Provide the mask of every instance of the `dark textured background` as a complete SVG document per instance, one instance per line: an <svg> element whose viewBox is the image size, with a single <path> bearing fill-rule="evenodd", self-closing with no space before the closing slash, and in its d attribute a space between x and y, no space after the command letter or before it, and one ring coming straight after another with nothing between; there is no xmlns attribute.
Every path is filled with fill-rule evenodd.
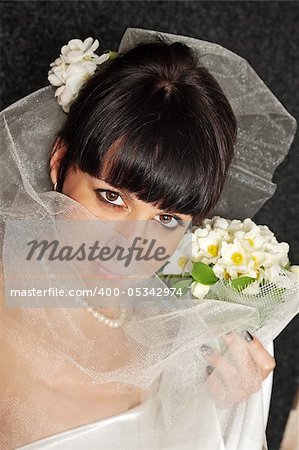
<svg viewBox="0 0 299 450"><path fill-rule="evenodd" d="M116 50L126 27L138 27L185 35L219 43L247 59L259 75L291 114L298 120L299 114L299 3L295 1L112 1L105 2L99 1L2 1L0 5L1 11L1 109L35 90L48 84L47 75L49 65L59 54L61 47L73 38L84 39L89 36L99 39L103 51L107 48ZM299 233L298 229L299 215L298 207L299 193L299 142L298 133L287 157L274 174L274 182L278 185L276 193L253 218L260 224L267 224L277 236L277 240L289 242L291 248L289 256L293 264L299 264ZM294 319L275 341L276 368L274 374L274 386L267 431L270 450L278 450L283 430L299 378L298 362L298 320Z"/></svg>

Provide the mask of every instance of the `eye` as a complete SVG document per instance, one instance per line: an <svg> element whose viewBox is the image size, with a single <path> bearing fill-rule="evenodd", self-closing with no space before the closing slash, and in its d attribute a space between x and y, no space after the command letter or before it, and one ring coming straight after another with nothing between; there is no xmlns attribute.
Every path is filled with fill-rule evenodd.
<svg viewBox="0 0 299 450"><path fill-rule="evenodd" d="M110 190L98 189L97 188L97 192L104 201L114 206L121 206L125 205L125 204L122 198L119 193Z"/></svg>
<svg viewBox="0 0 299 450"><path fill-rule="evenodd" d="M155 217L157 218L156 220L162 225L167 228L174 229L181 225L181 219L180 219L168 214L161 214Z"/></svg>

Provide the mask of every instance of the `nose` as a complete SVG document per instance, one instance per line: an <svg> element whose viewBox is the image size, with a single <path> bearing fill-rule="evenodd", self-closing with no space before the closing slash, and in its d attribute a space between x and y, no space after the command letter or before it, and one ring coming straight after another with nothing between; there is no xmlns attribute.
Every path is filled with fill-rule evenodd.
<svg viewBox="0 0 299 450"><path fill-rule="evenodd" d="M150 220L130 218L126 218L125 220L120 220L116 222L114 227L121 235L121 236L130 241L134 240L134 238L139 237L143 239L148 239L149 237Z"/></svg>
<svg viewBox="0 0 299 450"><path fill-rule="evenodd" d="M114 244L118 245L125 248L125 253L131 252L132 248L132 257L125 273L130 275L130 282L134 282L134 277L136 276L136 282L140 281L140 275L147 277L152 275L157 269L157 263L155 260L155 253L156 249L159 244L157 237L153 235L152 222L150 219L136 219L131 217L130 219L125 219L119 220L113 225L116 232L114 236ZM160 268L161 263L159 263Z"/></svg>

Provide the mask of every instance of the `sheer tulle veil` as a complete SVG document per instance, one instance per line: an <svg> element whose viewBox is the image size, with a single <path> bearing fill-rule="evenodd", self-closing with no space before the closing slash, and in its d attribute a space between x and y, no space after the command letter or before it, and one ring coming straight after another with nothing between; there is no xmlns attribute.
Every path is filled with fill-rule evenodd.
<svg viewBox="0 0 299 450"><path fill-rule="evenodd" d="M116 388L131 386L143 390L142 402L152 402L156 413L133 434L136 448L148 448L146 443L151 442L151 449L216 449L237 450L260 449L266 446L262 391L258 391L239 404L230 404L232 393L228 386L221 386L221 396L211 381L217 374L206 374L207 363L200 350L201 344L209 344L229 357L230 349L221 338L229 331L252 330L265 345L274 339L298 311L298 288L293 284L288 285L289 292L288 301L274 308L272 320L257 331L257 311L250 307L209 299L194 306L188 294L181 299L166 292L164 283L143 264L133 265L126 272L121 261L110 260L105 267L127 275L124 282L113 281L124 289L135 285L163 290L162 297L140 297L135 294L120 298L129 311L129 317L122 327L99 334L82 325L82 308L79 297L75 305L58 296L49 296L42 301L31 298L18 303L10 296L11 289L28 289L36 285L42 288L52 286L58 289L95 287L99 280L91 270L89 261L81 261L79 265L46 260L26 261L26 242L38 238L64 239L68 243L70 229L73 241L93 241L96 234L101 242L113 246L127 243L124 234L97 219L81 205L65 195L54 191L50 182L48 163L55 136L66 116L54 97L54 88L46 85L0 112L1 130L1 256L5 302L1 305L0 345L7 346L29 361L38 354L51 360L51 374L53 378L68 377L68 369L73 368L81 382L110 387L112 396ZM220 200L213 213L229 218L252 217L274 193L276 187L272 180L273 172L288 152L296 131L296 121L267 87L245 59L220 45L189 37L159 32L170 42L181 41L190 46L222 87L237 117L238 133L235 156ZM38 404L38 390L31 392L30 399L22 389L22 378L16 372L8 398L1 399L0 409L11 416L20 437L32 427L38 428L45 421L53 421L53 430L59 430L59 417L52 416ZM123 35L118 51L125 52L140 42L150 40L158 32L129 27ZM119 448L132 449L132 436L120 435ZM37 377L45 376L42 363L35 367ZM0 431L0 437L5 448L9 438ZM261 375L257 372L248 374L253 383ZM101 298L102 305L110 303L110 297ZM246 341L241 350L246 353ZM15 448L21 442L16 437Z"/></svg>

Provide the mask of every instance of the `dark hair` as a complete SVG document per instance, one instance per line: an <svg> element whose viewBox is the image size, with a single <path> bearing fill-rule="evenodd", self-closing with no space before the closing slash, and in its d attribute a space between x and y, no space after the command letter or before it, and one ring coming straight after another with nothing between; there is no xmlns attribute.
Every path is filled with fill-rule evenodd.
<svg viewBox="0 0 299 450"><path fill-rule="evenodd" d="M190 47L180 42L169 43L159 35L155 41L139 44L126 53L120 53L115 59L106 61L81 89L78 96L72 105L63 126L57 135L68 146L59 168L57 190L61 192L66 174L70 166L75 165L92 176L101 178L116 187L127 189L143 201L150 202L163 210L192 215L197 222L202 220L216 204L220 196L233 155L237 129L236 119L229 103L217 81L198 60Z"/></svg>

